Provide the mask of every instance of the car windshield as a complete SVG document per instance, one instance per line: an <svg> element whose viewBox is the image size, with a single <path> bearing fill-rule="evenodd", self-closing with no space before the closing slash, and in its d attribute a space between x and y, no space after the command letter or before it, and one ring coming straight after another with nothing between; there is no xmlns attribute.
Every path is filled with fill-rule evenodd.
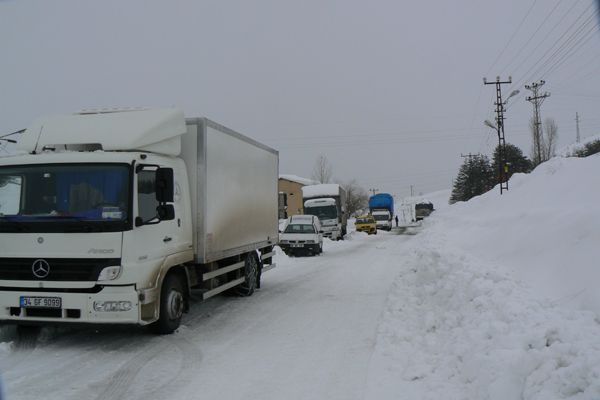
<svg viewBox="0 0 600 400"><path fill-rule="evenodd" d="M337 218L337 209L335 205L331 205L328 206L305 207L305 214L317 216L320 220L335 219Z"/></svg>
<svg viewBox="0 0 600 400"><path fill-rule="evenodd" d="M104 221L122 221L127 219L129 198L129 165L63 164L61 165L34 165L0 168L0 222L27 221L59 221L63 220Z"/></svg>
<svg viewBox="0 0 600 400"><path fill-rule="evenodd" d="M291 224L286 227L284 233L316 233L313 225L305 224Z"/></svg>
<svg viewBox="0 0 600 400"><path fill-rule="evenodd" d="M373 221L372 219L366 218L360 218L358 219L357 219L356 223L361 224L365 224L372 223Z"/></svg>

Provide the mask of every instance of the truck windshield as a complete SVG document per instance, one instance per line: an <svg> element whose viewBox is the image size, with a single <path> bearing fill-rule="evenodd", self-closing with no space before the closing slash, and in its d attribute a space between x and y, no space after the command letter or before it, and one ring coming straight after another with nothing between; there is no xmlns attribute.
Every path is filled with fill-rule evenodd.
<svg viewBox="0 0 600 400"><path fill-rule="evenodd" d="M389 215L385 214L374 214L373 216L376 221L387 221L389 219Z"/></svg>
<svg viewBox="0 0 600 400"><path fill-rule="evenodd" d="M329 206L305 207L305 214L317 216L321 220L336 219L338 215L337 214L337 208L333 204Z"/></svg>
<svg viewBox="0 0 600 400"><path fill-rule="evenodd" d="M313 225L303 224L291 224L286 227L284 233L315 233L315 230Z"/></svg>
<svg viewBox="0 0 600 400"><path fill-rule="evenodd" d="M0 167L0 224L13 224L19 222L43 222L54 223L58 221L113 222L122 222L128 219L129 189L129 164L69 164L51 165L45 164L20 166Z"/></svg>

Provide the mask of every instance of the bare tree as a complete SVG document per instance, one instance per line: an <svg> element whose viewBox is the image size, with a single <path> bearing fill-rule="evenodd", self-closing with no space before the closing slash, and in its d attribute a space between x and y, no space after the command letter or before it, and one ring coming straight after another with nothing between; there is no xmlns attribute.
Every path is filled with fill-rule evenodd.
<svg viewBox="0 0 600 400"><path fill-rule="evenodd" d="M318 157L315 163L312 174L312 179L321 183L329 183L332 177L332 167L325 155L321 154Z"/></svg>
<svg viewBox="0 0 600 400"><path fill-rule="evenodd" d="M555 120L551 118L546 118L544 122L543 132L541 145L542 151L542 162L546 161L555 156L556 145L558 138L558 126Z"/></svg>
<svg viewBox="0 0 600 400"><path fill-rule="evenodd" d="M353 179L345 183L343 182L337 182L346 189L346 204L348 215L352 215L359 210L364 209L368 206L368 194L366 190L357 183L356 179Z"/></svg>

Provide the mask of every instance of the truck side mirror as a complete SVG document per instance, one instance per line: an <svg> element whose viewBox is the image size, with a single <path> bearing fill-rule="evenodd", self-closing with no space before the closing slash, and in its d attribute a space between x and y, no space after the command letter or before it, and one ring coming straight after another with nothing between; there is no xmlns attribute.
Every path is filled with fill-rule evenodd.
<svg viewBox="0 0 600 400"><path fill-rule="evenodd" d="M175 217L175 213L174 206L171 204L162 204L164 205L159 205L156 210L157 210L157 216L161 222L162 221L173 220Z"/></svg>
<svg viewBox="0 0 600 400"><path fill-rule="evenodd" d="M156 195L156 200L160 203L169 203L174 201L174 187L173 168L158 168L156 171L155 191Z"/></svg>

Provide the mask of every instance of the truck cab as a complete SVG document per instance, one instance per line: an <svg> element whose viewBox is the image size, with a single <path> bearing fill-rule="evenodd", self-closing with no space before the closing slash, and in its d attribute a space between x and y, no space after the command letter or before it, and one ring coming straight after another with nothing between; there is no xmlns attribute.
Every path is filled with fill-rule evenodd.
<svg viewBox="0 0 600 400"><path fill-rule="evenodd" d="M339 217L335 199L331 198L323 198L319 199L307 200L304 204L304 213L318 218L322 227L323 235L333 240L339 240L342 234L339 224Z"/></svg>
<svg viewBox="0 0 600 400"><path fill-rule="evenodd" d="M384 210L374 209L371 213L376 222L377 228L383 230L390 231L392 228L392 216L389 210Z"/></svg>

